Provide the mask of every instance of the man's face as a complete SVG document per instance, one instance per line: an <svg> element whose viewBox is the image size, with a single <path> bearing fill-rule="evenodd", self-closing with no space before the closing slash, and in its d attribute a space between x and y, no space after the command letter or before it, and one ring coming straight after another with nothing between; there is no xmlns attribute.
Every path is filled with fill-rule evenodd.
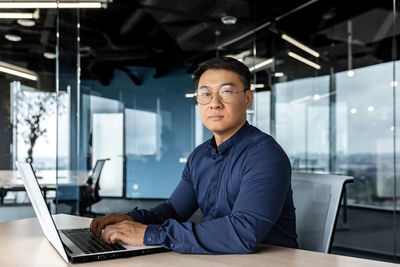
<svg viewBox="0 0 400 267"><path fill-rule="evenodd" d="M212 93L212 99L210 103L204 105L199 103L199 108L202 121L205 126L216 135L229 138L232 135L239 129L246 119L246 109L251 106L253 95L250 90L242 91L245 89L237 74L231 71L223 69L209 69L201 75L198 85L198 89L203 90L207 90ZM225 88L237 92L230 103L224 103L217 94L220 90Z"/></svg>

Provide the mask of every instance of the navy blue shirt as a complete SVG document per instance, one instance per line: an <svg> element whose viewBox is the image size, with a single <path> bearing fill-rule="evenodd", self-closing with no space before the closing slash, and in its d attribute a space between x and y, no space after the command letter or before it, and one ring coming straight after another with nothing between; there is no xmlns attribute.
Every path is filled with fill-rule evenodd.
<svg viewBox="0 0 400 267"><path fill-rule="evenodd" d="M148 225L145 234L144 245L160 245L171 250L186 253L224 254L229 253L250 253L261 243L297 248L295 224L295 211L292 198L291 181L291 167L287 155L274 139L246 122L243 127L230 138L217 147L214 138L207 141L195 149L189 157L180 182L168 200L150 210L140 210L136 208L128 213L134 220ZM203 213L204 223L197 224L187 221L199 207Z"/></svg>

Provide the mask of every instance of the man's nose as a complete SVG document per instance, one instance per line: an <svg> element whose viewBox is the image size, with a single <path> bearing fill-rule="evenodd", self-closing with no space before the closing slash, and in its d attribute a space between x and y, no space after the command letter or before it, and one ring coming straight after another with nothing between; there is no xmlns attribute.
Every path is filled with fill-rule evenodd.
<svg viewBox="0 0 400 267"><path fill-rule="evenodd" d="M221 98L218 93L214 93L213 95L212 93L212 98L210 103L209 104L210 107L215 108L221 108L223 106L223 102L222 102Z"/></svg>

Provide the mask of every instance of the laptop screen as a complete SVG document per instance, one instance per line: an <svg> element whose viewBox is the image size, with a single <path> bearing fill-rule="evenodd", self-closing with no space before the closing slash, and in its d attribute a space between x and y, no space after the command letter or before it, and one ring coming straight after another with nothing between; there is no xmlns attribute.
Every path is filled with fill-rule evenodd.
<svg viewBox="0 0 400 267"><path fill-rule="evenodd" d="M55 224L46 204L39 185L36 178L34 171L29 163L20 162L16 162L17 168L22 178L25 188L33 207L41 226L42 230L46 237L64 259L68 263L68 258Z"/></svg>

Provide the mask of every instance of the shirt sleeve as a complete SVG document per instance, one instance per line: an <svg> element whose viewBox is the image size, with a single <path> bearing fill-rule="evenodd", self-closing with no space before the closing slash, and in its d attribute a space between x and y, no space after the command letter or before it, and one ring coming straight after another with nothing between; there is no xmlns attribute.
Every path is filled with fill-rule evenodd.
<svg viewBox="0 0 400 267"><path fill-rule="evenodd" d="M189 168L186 164L181 181L175 189L170 198L164 202L157 206L149 210L135 208L128 213L135 221L145 224L160 224L164 223L167 219L173 219L179 222L186 221L198 208L198 206L192 182L189 178Z"/></svg>
<svg viewBox="0 0 400 267"><path fill-rule="evenodd" d="M278 219L282 211L290 184L291 170L290 163L286 155L278 145L264 145L255 146L244 161L243 166L243 177L239 192L230 215L198 224L187 222L181 222L172 218L161 224L149 225L146 231L144 241L145 245L160 245L166 248L180 252L189 253L221 254L238 253L249 253L253 251L270 230Z"/></svg>

